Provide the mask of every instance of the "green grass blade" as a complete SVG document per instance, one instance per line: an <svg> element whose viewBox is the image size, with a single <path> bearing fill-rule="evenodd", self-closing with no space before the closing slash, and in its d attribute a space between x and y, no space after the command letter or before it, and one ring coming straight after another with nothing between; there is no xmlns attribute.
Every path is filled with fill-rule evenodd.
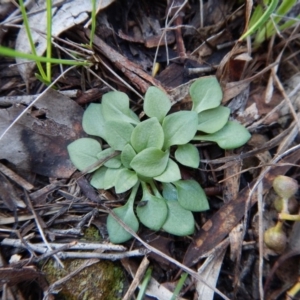
<svg viewBox="0 0 300 300"><path fill-rule="evenodd" d="M285 17L297 1L298 0L286 0L281 3L276 11L276 15L277 16L273 17L273 23L271 20L267 23L266 30L266 37L268 38L273 35L275 31L274 24L274 22L277 26L281 20Z"/></svg>
<svg viewBox="0 0 300 300"><path fill-rule="evenodd" d="M51 59L52 53L52 0L47 0L47 48L46 57L49 59ZM47 78L50 83L51 80L51 63L49 60L46 64L46 68Z"/></svg>
<svg viewBox="0 0 300 300"><path fill-rule="evenodd" d="M269 18L273 12L274 12L277 7L279 0L272 0L270 4L266 10L263 14L254 25L250 28L240 37L239 41L241 41L247 37L248 36L252 34L256 31L260 29L269 19Z"/></svg>
<svg viewBox="0 0 300 300"><path fill-rule="evenodd" d="M50 62L53 64L73 65L74 66L90 66L91 64L90 62L86 61L67 60L63 59L58 59L52 58L50 59L46 57L38 56L33 54L29 54L18 51L5 47L0 46L0 55L5 56L7 56L16 58L17 57L30 60L37 62L43 62L45 63Z"/></svg>
<svg viewBox="0 0 300 300"><path fill-rule="evenodd" d="M296 23L300 21L300 15L297 16L297 17L286 21L283 25L279 26L280 31L282 31L293 26Z"/></svg>
<svg viewBox="0 0 300 300"><path fill-rule="evenodd" d="M253 12L249 22L249 24L248 28L249 28L253 27L256 22L260 19L263 14L263 7L261 5L257 5Z"/></svg>
<svg viewBox="0 0 300 300"><path fill-rule="evenodd" d="M148 268L146 272L142 283L137 297L136 300L140 300L144 299L145 292L149 282L151 278L152 270L151 266L150 268Z"/></svg>
<svg viewBox="0 0 300 300"><path fill-rule="evenodd" d="M176 300L179 295L180 292L186 280L188 275L187 273L183 273L181 276L181 277L177 284L173 294L170 300Z"/></svg>
<svg viewBox="0 0 300 300"><path fill-rule="evenodd" d="M90 42L90 47L92 47L95 34L96 24L96 0L92 0L92 10L91 17L92 21L91 25Z"/></svg>
<svg viewBox="0 0 300 300"><path fill-rule="evenodd" d="M37 56L35 47L31 33L30 29L27 15L23 0L20 0L20 8L22 15L25 28L28 38L33 55ZM40 62L36 61L39 71L44 79L48 81L47 78L47 77L42 66Z"/></svg>

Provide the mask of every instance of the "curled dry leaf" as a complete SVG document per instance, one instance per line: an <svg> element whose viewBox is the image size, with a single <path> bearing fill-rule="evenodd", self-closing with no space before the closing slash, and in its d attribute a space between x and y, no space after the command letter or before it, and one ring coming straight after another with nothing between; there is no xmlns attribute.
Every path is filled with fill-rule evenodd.
<svg viewBox="0 0 300 300"><path fill-rule="evenodd" d="M81 125L83 112L82 108L69 98L53 90L49 90L34 106L37 111L32 111L32 113L27 113L8 131L0 141L0 159L4 159L15 165L16 167L49 177L62 178L68 178L75 170L75 168L69 159L66 146L76 139L85 136ZM15 104L8 108L4 109L0 109L0 134L20 115L26 107L20 104L23 100L19 98L20 102ZM35 117L33 112L43 114L39 117Z"/></svg>

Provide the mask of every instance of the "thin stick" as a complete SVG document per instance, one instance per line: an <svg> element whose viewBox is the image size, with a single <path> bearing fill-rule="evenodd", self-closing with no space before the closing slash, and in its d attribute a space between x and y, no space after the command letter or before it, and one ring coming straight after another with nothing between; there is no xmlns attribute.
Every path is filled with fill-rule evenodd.
<svg viewBox="0 0 300 300"><path fill-rule="evenodd" d="M138 286L142 279L142 278L144 275L149 264L149 261L145 255L135 275L131 284L126 293L122 299L123 300L130 300L134 292Z"/></svg>
<svg viewBox="0 0 300 300"><path fill-rule="evenodd" d="M98 243L77 242L70 248L73 250L92 250L113 251L126 251L126 247L109 243L110 244ZM20 247L25 248L25 247L22 242L18 239L4 238L0 243L0 245L2 245L14 247L18 248ZM27 242L31 249L35 251L40 253L44 253L46 250L45 244L41 243L33 243ZM56 249L60 248L65 245L61 243L50 243L48 244L52 247L50 248Z"/></svg>
<svg viewBox="0 0 300 300"><path fill-rule="evenodd" d="M1 163L0 164L0 170L4 175L8 177L12 180L17 184L22 187L26 190L29 191L33 189L35 187L30 183L28 182L23 178Z"/></svg>
<svg viewBox="0 0 300 300"><path fill-rule="evenodd" d="M28 203L26 203L30 209L32 213L34 216L35 221L40 234L43 240L49 251L53 251L53 250L49 244L45 236L41 225L40 224L39 218L35 211L33 207L29 196L26 190L24 190L25 196L25 201ZM54 257L61 267L64 268L64 266L63 264L57 255L54 255Z"/></svg>
<svg viewBox="0 0 300 300"><path fill-rule="evenodd" d="M257 193L258 205L258 217L259 243L259 289L260 299L264 300L263 280L263 233L264 229L263 224L263 212L264 208L263 203L263 194L262 196L263 190L263 182L261 181L258 185Z"/></svg>

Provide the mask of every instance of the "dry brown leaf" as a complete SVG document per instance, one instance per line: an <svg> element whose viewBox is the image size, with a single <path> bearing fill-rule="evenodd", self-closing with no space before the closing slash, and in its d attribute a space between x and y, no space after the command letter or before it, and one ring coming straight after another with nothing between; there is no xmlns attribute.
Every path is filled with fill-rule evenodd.
<svg viewBox="0 0 300 300"><path fill-rule="evenodd" d="M83 109L73 101L67 97L53 90L49 90L34 106L35 110L30 113L26 113L4 136L0 141L0 159L5 159L19 168L39 174L44 176L58 178L68 178L76 170L69 159L67 149L67 145L76 139L85 135L81 127ZM0 134L2 134L5 130L21 113L26 107L21 105L22 101L19 97L19 102L6 109L0 109Z"/></svg>

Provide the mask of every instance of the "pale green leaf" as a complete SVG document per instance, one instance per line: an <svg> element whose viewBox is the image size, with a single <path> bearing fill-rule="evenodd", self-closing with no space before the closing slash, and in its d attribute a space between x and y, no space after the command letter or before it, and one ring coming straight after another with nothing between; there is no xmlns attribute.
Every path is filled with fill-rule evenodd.
<svg viewBox="0 0 300 300"><path fill-rule="evenodd" d="M154 177L155 180L162 182L173 182L181 179L181 174L178 166L173 160L169 159L168 162L167 166L165 170L161 175Z"/></svg>
<svg viewBox="0 0 300 300"><path fill-rule="evenodd" d="M127 168L130 168L130 164L133 158L135 157L136 153L133 148L130 144L126 144L121 153L121 161L123 165Z"/></svg>
<svg viewBox="0 0 300 300"><path fill-rule="evenodd" d="M98 189L104 189L104 182L105 174L107 170L107 168L103 166L102 167L95 171L90 182L92 186Z"/></svg>
<svg viewBox="0 0 300 300"><path fill-rule="evenodd" d="M138 153L147 148L154 147L160 149L162 148L164 141L164 135L163 130L161 126L156 117L154 117L146 120L138 124L134 129L131 136L131 144L136 152Z"/></svg>
<svg viewBox="0 0 300 300"><path fill-rule="evenodd" d="M102 188L106 189L106 190L111 188L114 187L118 179L118 177L120 173L121 169L111 169L109 167L105 173L104 180L104 187Z"/></svg>
<svg viewBox="0 0 300 300"><path fill-rule="evenodd" d="M195 136L193 140L204 141L209 141L216 142L219 146L220 147L224 149L232 149L240 147L246 143L250 139L251 135L246 128L237 122L235 121L229 121L222 129L212 134L203 135L199 135Z"/></svg>
<svg viewBox="0 0 300 300"><path fill-rule="evenodd" d="M104 139L105 139L105 131L104 127L105 121L102 112L102 105L100 104L95 104L93 103L88 106L83 115L82 125L85 132L91 135L99 136L100 137Z"/></svg>
<svg viewBox="0 0 300 300"><path fill-rule="evenodd" d="M117 91L113 91L103 95L102 100L102 112L104 117L106 121L121 121L134 124L138 124L139 122L136 117L130 109L129 106L129 99L127 95L125 93Z"/></svg>
<svg viewBox="0 0 300 300"><path fill-rule="evenodd" d="M71 160L75 167L81 171L85 170L87 168L98 161L97 154L102 150L99 142L93 139L89 138L81 138L77 140L68 145L67 149ZM95 168L89 171L90 172L91 172L95 170Z"/></svg>
<svg viewBox="0 0 300 300"><path fill-rule="evenodd" d="M167 201L166 203L168 207L168 215L166 221L163 226L162 228L167 232L174 235L180 236L184 236L189 235L194 233L194 229L195 225L193 214L189 211L183 208L178 202L179 201Z"/></svg>
<svg viewBox="0 0 300 300"><path fill-rule="evenodd" d="M138 179L137 174L133 171L124 168L120 170L120 171L118 174L117 179L115 183L115 187L116 193L122 193L130 189L137 183Z"/></svg>
<svg viewBox="0 0 300 300"><path fill-rule="evenodd" d="M177 161L183 165L193 168L198 168L200 161L199 151L198 150L194 145L190 144L187 144L183 145L179 145L176 151L175 152L175 157Z"/></svg>
<svg viewBox="0 0 300 300"><path fill-rule="evenodd" d="M201 186L194 180L180 180L176 182L174 182L177 190L178 200L179 204L184 208L191 211L204 211L209 209L209 206L207 198L205 193Z"/></svg>
<svg viewBox="0 0 300 300"><path fill-rule="evenodd" d="M151 147L153 148L148 148L142 151L136 155L133 159L130 164L131 168L133 169L139 174L146 177L154 177L159 175L163 173L163 172L166 168L168 162L169 152L163 152L162 150L155 148Z"/></svg>
<svg viewBox="0 0 300 300"><path fill-rule="evenodd" d="M212 109L206 110L198 114L198 125L197 130L202 131L206 133L213 133L219 130L224 127L228 120L230 113L230 109L226 107L222 106L217 107Z"/></svg>
<svg viewBox="0 0 300 300"><path fill-rule="evenodd" d="M155 117L160 121L158 122L162 122L163 118L166 116L169 111L171 107L171 103L168 97L163 91L156 87L152 86L153 87L149 87L145 95L144 104L144 108L145 114L149 117Z"/></svg>
<svg viewBox="0 0 300 300"><path fill-rule="evenodd" d="M192 110L198 113L208 109L214 108L220 105L223 95L219 82L215 76L206 76L208 77L203 77L197 80L191 85L190 90L190 94L193 104Z"/></svg>
<svg viewBox="0 0 300 300"><path fill-rule="evenodd" d="M188 143L195 135L197 130L198 120L198 116L196 112L192 111L180 111L169 115L164 118L162 125L164 133L165 138L164 145L164 149L168 149L171 145L180 145Z"/></svg>
<svg viewBox="0 0 300 300"><path fill-rule="evenodd" d="M130 123L127 123L123 121L107 121L105 125L105 130L106 140L109 145L115 150L119 150L122 151L126 144L130 142L131 135L134 128Z"/></svg>
<svg viewBox="0 0 300 300"><path fill-rule="evenodd" d="M110 214L107 219L107 228L109 236L111 242L116 244L125 242L131 238L132 238L132 235L125 230ZM126 203L124 206L113 209L113 212L127 225L135 232L137 232L139 227L139 223L134 213L132 205L129 204L131 203Z"/></svg>
<svg viewBox="0 0 300 300"><path fill-rule="evenodd" d="M177 191L176 187L173 184L169 183L162 183L163 187L162 193L163 197L167 200L178 200Z"/></svg>
<svg viewBox="0 0 300 300"><path fill-rule="evenodd" d="M104 163L104 167L105 166L109 168L119 168L121 165L120 155L113 157ZM102 160L101 161L106 159L116 152L115 150L111 148L107 148L99 153L97 155L98 160Z"/></svg>
<svg viewBox="0 0 300 300"><path fill-rule="evenodd" d="M136 209L137 215L141 223L145 225L147 227L151 229L156 231L160 229L165 222L167 217L168 211L167 207L166 202L163 198L159 198L151 195L149 195L145 198L143 197L142 201L139 202Z"/></svg>

